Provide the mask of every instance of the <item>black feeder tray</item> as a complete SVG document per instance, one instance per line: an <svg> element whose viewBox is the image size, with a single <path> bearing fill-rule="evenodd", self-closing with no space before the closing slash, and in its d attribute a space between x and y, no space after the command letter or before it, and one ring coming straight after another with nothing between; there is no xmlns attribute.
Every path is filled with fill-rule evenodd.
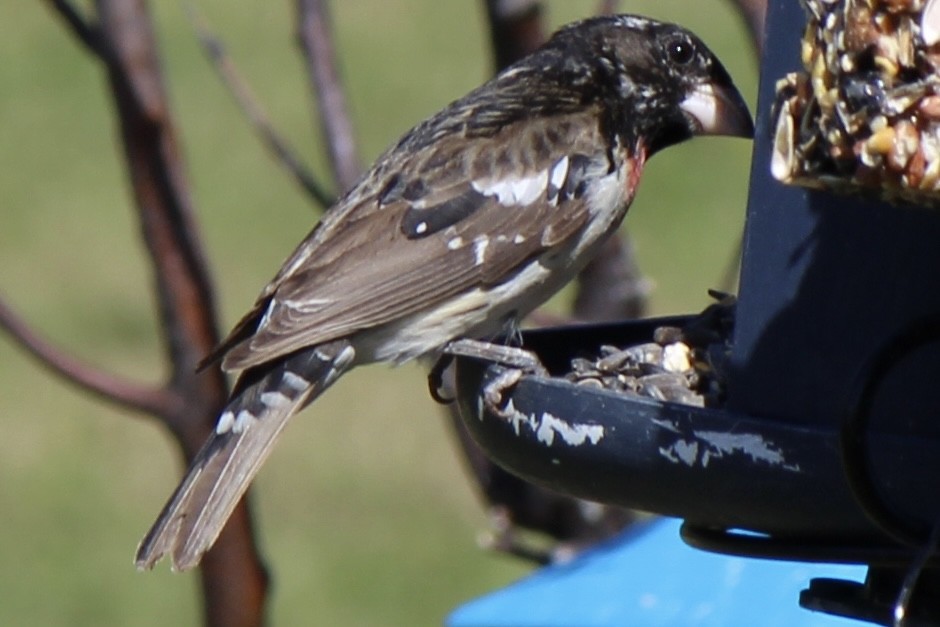
<svg viewBox="0 0 940 627"><path fill-rule="evenodd" d="M464 358L458 360L458 396L462 418L473 438L497 464L531 482L582 498L682 518L684 541L707 550L771 558L870 565L866 583L815 579L799 600L804 607L886 624L913 571L920 578L910 602L910 625L940 625L940 560L930 542L940 518L940 212L783 185L771 177L772 105L776 79L798 68L800 39L807 20L798 0L777 0L770 3L740 287L731 350L726 402L722 408L703 408L647 400L573 384L557 376L569 371L571 358L596 353L602 344L625 346L650 342L657 326L682 326L689 316L524 332L523 345L539 356L553 377L526 376L504 396L512 412L502 417L483 410L482 389L500 373L502 367Z"/></svg>

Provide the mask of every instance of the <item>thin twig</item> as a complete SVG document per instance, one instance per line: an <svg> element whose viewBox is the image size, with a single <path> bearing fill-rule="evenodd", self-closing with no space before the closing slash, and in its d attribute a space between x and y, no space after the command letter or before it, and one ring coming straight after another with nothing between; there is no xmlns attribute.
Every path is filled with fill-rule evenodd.
<svg viewBox="0 0 940 627"><path fill-rule="evenodd" d="M10 337L43 366L69 383L85 390L107 401L135 411L165 417L177 410L181 399L168 390L134 382L104 371L69 355L42 338L2 300L0 300L0 326Z"/></svg>
<svg viewBox="0 0 940 627"><path fill-rule="evenodd" d="M338 73L336 57L330 22L325 0L297 0L298 22L298 35L311 84L318 107L320 122L328 153L329 162L335 182L342 191L349 189L359 178L362 168L355 142L355 136L344 91Z"/></svg>
<svg viewBox="0 0 940 627"><path fill-rule="evenodd" d="M70 30L89 51L97 55L102 53L101 39L99 30L85 17L67 0L47 0L51 6L67 24Z"/></svg>
<svg viewBox="0 0 940 627"><path fill-rule="evenodd" d="M246 80L242 76L228 54L221 40L212 33L206 21L201 17L193 4L189 2L186 6L186 13L205 54L252 128L265 146L315 203L325 208L333 205L334 197L317 180L285 138L277 132Z"/></svg>

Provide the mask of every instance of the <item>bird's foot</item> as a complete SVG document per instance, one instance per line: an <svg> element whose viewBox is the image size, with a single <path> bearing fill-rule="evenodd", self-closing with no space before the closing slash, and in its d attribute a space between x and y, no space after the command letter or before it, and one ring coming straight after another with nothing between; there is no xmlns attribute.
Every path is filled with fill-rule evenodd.
<svg viewBox="0 0 940 627"><path fill-rule="evenodd" d="M483 360L522 370L527 374L533 374L539 376L549 376L548 372L539 359L534 353L521 348L471 339L460 339L448 343L443 349L444 355L460 356Z"/></svg>
<svg viewBox="0 0 940 627"><path fill-rule="evenodd" d="M523 376L530 375L548 377L549 373L536 355L529 351L519 348L470 339L461 339L449 343L443 348L444 356L460 356L484 360L509 367L485 386L483 392L484 407L495 415L505 418L511 417L504 407L503 399L506 392L514 387Z"/></svg>

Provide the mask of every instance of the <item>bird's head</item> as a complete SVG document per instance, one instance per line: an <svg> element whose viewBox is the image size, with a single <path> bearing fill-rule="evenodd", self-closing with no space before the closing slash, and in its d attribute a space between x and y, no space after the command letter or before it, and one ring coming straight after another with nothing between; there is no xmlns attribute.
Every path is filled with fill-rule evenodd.
<svg viewBox="0 0 940 627"><path fill-rule="evenodd" d="M537 56L553 60L557 79L582 90L583 102L597 102L604 110L610 132L628 141L637 139L629 135L638 134L644 141L648 155L697 135L753 136L754 126L746 105L721 62L697 36L679 26L631 15L593 17L570 25L556 33Z"/></svg>

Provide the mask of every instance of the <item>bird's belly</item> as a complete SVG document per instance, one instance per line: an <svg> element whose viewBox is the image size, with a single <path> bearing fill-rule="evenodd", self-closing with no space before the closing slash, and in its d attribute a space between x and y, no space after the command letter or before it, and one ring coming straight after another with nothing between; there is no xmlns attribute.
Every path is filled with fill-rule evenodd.
<svg viewBox="0 0 940 627"><path fill-rule="evenodd" d="M504 330L510 320L520 318L543 302L553 293L558 277L535 261L505 283L490 287L479 287L395 323L372 330L362 337L363 343L357 352L370 361L388 361L400 363L437 351L452 340L464 337L485 339L494 337Z"/></svg>

